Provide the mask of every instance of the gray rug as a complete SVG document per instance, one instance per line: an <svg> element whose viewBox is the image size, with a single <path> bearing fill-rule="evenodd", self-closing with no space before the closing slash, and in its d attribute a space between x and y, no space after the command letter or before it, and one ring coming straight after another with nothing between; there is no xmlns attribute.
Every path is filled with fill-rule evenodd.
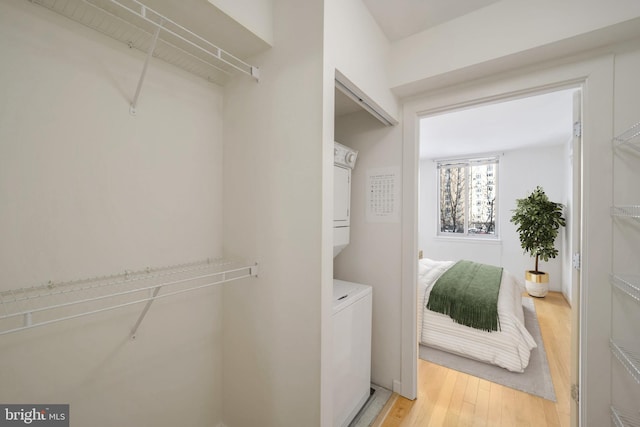
<svg viewBox="0 0 640 427"><path fill-rule="evenodd" d="M515 389L529 393L556 402L556 397L539 326L533 300L525 297L523 303L525 326L539 346L532 350L528 366L523 373L515 373L499 367L449 353L433 348L421 345L419 351L419 357L424 360L481 378Z"/></svg>

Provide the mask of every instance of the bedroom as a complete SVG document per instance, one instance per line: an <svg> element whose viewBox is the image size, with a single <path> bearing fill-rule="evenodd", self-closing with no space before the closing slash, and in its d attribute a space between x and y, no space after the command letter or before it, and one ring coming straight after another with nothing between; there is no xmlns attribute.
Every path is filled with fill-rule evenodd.
<svg viewBox="0 0 640 427"><path fill-rule="evenodd" d="M421 151L420 171L419 246L426 258L455 261L461 259L504 267L503 275L518 283L500 291L520 293L524 287L524 271L532 268L532 258L522 251L515 225L510 222L516 199L525 197L538 185L544 188L550 199L563 204L567 226L561 229L555 245L559 252L559 256L541 264L541 269L550 273L552 294L538 301L517 298L509 308L502 302L501 328L504 339L493 339L491 333L479 340L464 341L466 331L455 328L446 337L435 331L422 330L431 327L429 321L441 321L437 316L430 315L417 327L421 340L432 346L456 349L464 354L516 372L508 374L476 364L469 365L462 359L423 345L419 348L420 359L480 376L547 399L544 405L547 424L569 424L570 400L567 390L571 381L568 368L569 364L571 322L568 313L571 309L567 301L571 301L571 231L574 220L569 214L572 210L572 162L574 99L580 90L570 88L562 90L482 105L422 118L420 129ZM441 232L437 226L438 202L437 179L440 165L451 159L493 158L497 153L497 160L490 184L497 187L497 195L492 204L498 212L489 227L490 233L472 232L463 237ZM491 405L483 409L481 390L474 404L476 417L505 423L505 417L513 416L500 405L500 396L508 395L491 383ZM527 317L527 334L519 333L519 320L513 320L508 312L521 319L522 304L529 305L528 313L542 312L544 323L535 327ZM454 403L445 418L468 417L463 410L456 412ZM542 326L543 333L536 338L537 346L528 350L534 341L529 332ZM531 404L530 396L515 395L523 408ZM545 375L546 386L535 385L549 368L552 374ZM420 370L437 374L431 366L424 366L420 360ZM464 378L456 374L457 381L454 390L464 385ZM566 334L567 341L555 342L561 332ZM539 364L539 353L546 350L545 362ZM456 336L463 346L452 340L451 336ZM421 260L419 271L427 264ZM512 376L512 383L503 381ZM419 286L419 301L423 287Z"/></svg>
<svg viewBox="0 0 640 427"><path fill-rule="evenodd" d="M135 343L125 337L140 312L134 309L111 321L72 322L58 328L62 335L36 330L0 339L2 361L14 368L2 371L2 400L72 401L77 419L102 414L102 425L142 424L150 418L156 425L323 426L331 413L325 364L329 355L330 287L333 275L330 233L330 160L333 141L333 95L335 68L341 69L402 122L400 126L365 131L371 143L364 168L399 167L404 179L412 164L402 150L410 141L412 96L424 90L448 92L490 76L504 84L499 93L523 90L506 84L523 75L529 88L542 86L550 81L589 78L585 128L590 141L598 141L586 159L590 223L606 224L610 216L592 199L610 200L612 171L606 168L610 136L637 122L637 44L623 42L637 35L638 2L594 2L572 10L573 20L558 22L566 3L518 4L519 12L507 0L425 34L433 43L411 46L417 39L389 43L359 0L313 2L251 0L258 9L227 11L258 35L263 47L247 54L261 68L261 83L239 79L222 88L155 60L149 67L136 119L128 113L145 55L57 16L26 0L1 1L2 99L0 138L3 289L180 262L226 251L260 261L260 278L152 308ZM341 273L377 285L373 373L386 387L411 390L411 375L403 365L403 283L404 227L411 227L410 217L398 224L355 224L354 244L362 249ZM607 343L611 294L606 286L590 286L592 300L601 300L606 308L587 306L589 343ZM588 374L584 410L596 421L606 413L613 396ZM588 350L587 372L611 377L609 348L593 344ZM589 246L589 283L606 283L611 264L593 244ZM606 227L591 227L584 234L608 249L613 246ZM621 43L622 49L590 52L591 61L571 54L601 48L601 40ZM557 71L553 79L538 79L542 68ZM211 1L229 7L247 2ZM522 37L502 37L514 32L514 22ZM574 65L572 73L564 73L567 61ZM466 97L483 98L486 89ZM539 32L541 19L549 31ZM452 33L459 44L451 48ZM49 386L37 387L43 377ZM105 413L105 406L121 409Z"/></svg>

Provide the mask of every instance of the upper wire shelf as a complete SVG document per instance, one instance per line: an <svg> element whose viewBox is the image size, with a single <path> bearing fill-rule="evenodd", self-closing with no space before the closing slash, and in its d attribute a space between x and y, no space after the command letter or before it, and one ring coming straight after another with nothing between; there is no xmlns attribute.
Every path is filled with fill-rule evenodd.
<svg viewBox="0 0 640 427"><path fill-rule="evenodd" d="M637 417L623 413L617 409L612 406L610 409L611 413L612 420L615 427L640 427L640 419Z"/></svg>
<svg viewBox="0 0 640 427"><path fill-rule="evenodd" d="M77 22L144 52L153 52L153 56L212 82L224 84L232 74L243 73L259 80L259 70L184 27L143 4L137 0L30 0ZM159 33L156 41L153 35Z"/></svg>
<svg viewBox="0 0 640 427"><path fill-rule="evenodd" d="M633 218L640 221L640 205L618 205L611 207L611 214L612 216Z"/></svg>
<svg viewBox="0 0 640 427"><path fill-rule="evenodd" d="M628 372L635 380L640 385L640 357L636 354L610 339L610 347L611 351L616 358L625 368Z"/></svg>
<svg viewBox="0 0 640 427"><path fill-rule="evenodd" d="M630 275L624 275L610 274L610 283L636 301L640 303L640 276Z"/></svg>
<svg viewBox="0 0 640 427"><path fill-rule="evenodd" d="M0 335L10 333L141 303L147 303L138 320L131 330L131 336L135 337L136 332L151 304L154 300L204 288L234 280L250 277L257 277L257 265L241 261L220 259L208 260L154 269L149 268L134 272L126 271L120 274L65 282L50 282L46 284L32 287L0 291Z"/></svg>
<svg viewBox="0 0 640 427"><path fill-rule="evenodd" d="M627 146L632 148L640 152L640 121L621 134L613 138L613 142L615 146Z"/></svg>

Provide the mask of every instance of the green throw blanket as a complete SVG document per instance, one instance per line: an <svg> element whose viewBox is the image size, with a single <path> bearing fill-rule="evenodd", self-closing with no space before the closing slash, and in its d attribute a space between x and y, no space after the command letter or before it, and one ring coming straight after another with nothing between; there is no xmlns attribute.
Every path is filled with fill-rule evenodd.
<svg viewBox="0 0 640 427"><path fill-rule="evenodd" d="M456 322L471 327L487 331L495 331L499 330L497 303L502 273L503 268L463 260L457 262L440 277L433 286L427 305L428 309L450 316Z"/></svg>

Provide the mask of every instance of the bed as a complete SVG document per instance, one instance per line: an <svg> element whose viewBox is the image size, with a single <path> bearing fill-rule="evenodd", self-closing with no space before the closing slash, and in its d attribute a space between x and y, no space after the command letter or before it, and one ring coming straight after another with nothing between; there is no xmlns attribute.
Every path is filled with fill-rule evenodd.
<svg viewBox="0 0 640 427"><path fill-rule="evenodd" d="M419 260L418 279L418 328L419 342L424 345L499 366L513 372L523 372L528 365L531 351L537 345L524 325L524 314L522 306L522 297L523 287L508 270L503 270L500 281L497 305L497 311L500 328L496 331L487 331L477 329L457 323L447 315L426 309L433 286L443 273L455 265L454 261L440 261L424 258Z"/></svg>

